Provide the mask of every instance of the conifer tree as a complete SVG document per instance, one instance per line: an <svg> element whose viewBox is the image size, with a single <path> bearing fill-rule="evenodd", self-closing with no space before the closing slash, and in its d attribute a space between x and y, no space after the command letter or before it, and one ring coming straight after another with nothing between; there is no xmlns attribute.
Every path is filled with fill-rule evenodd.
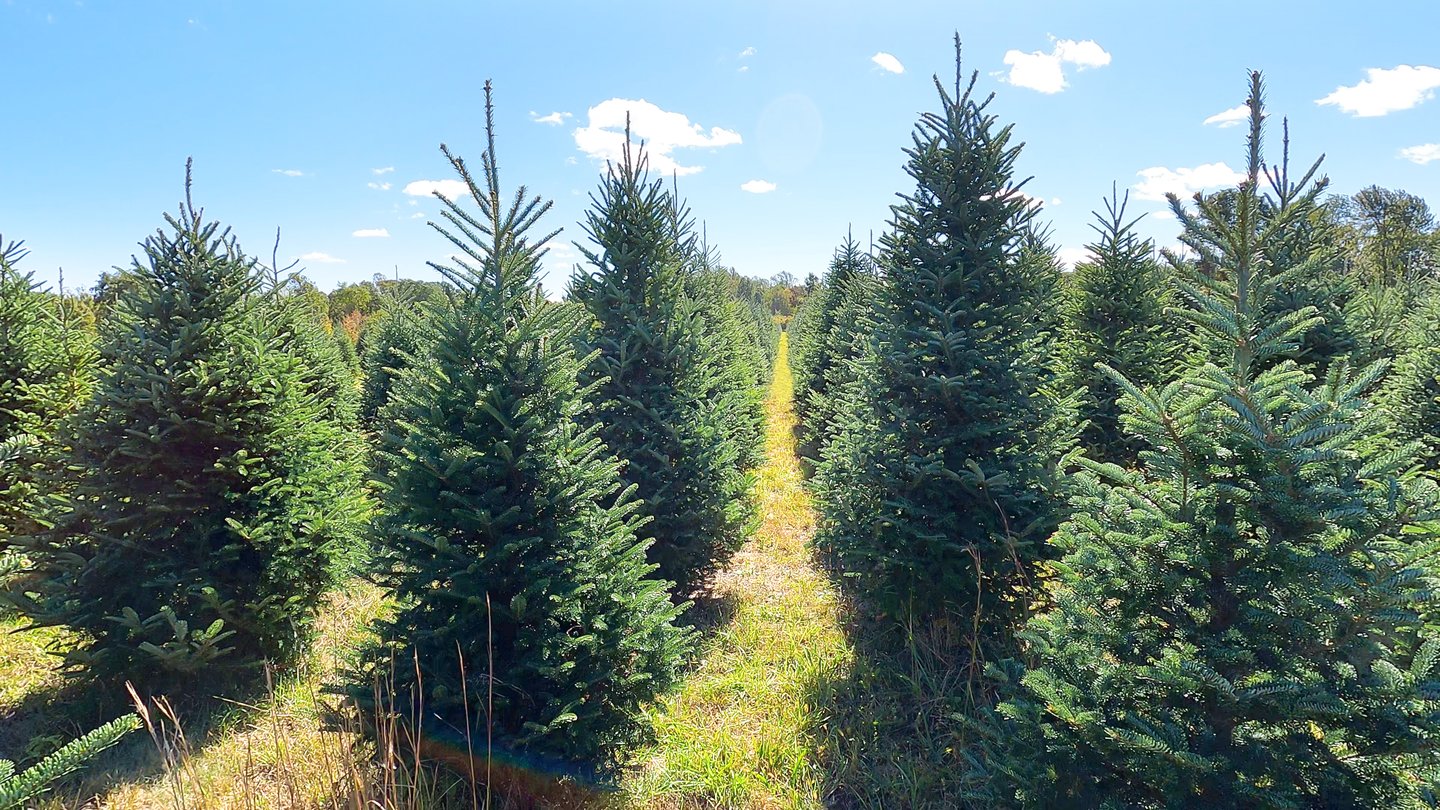
<svg viewBox="0 0 1440 810"><path fill-rule="evenodd" d="M1401 442L1412 442L1417 452L1415 462L1429 470L1440 468L1440 290L1433 284L1425 287L1405 324L1405 333L1399 344L1394 367L1377 399L1383 411L1381 423L1395 439Z"/></svg>
<svg viewBox="0 0 1440 810"><path fill-rule="evenodd" d="M1164 312L1171 296L1168 281L1154 255L1153 242L1140 239L1134 230L1135 221L1124 218L1129 194L1120 199L1113 191L1104 215L1096 213L1098 240L1087 246L1091 258L1077 264L1070 282L1063 312L1062 339L1058 355L1061 386L1080 392L1078 415L1084 424L1079 442L1091 458L1127 466L1134 462L1141 444L1120 429L1119 387L1101 364L1142 386L1166 380L1176 369L1179 348Z"/></svg>
<svg viewBox="0 0 1440 810"><path fill-rule="evenodd" d="M34 484L35 452L39 443L31 430L36 405L30 387L42 382L47 373L44 360L45 346L52 342L43 295L30 274L21 272L17 264L27 255L22 243L0 241L0 558L7 554L6 541L12 534L30 528L38 505Z"/></svg>
<svg viewBox="0 0 1440 810"><path fill-rule="evenodd" d="M675 592L684 598L703 585L742 543L750 520L749 479L740 468L738 441L727 432L726 413L715 397L720 359L708 352L704 325L692 301L685 299L682 273L688 239L685 225L674 229L677 207L659 180L649 180L647 156L633 153L627 134L622 163L609 166L583 225L594 247L578 246L589 266L576 269L568 297L586 308L592 324L580 334L579 354L590 358L581 375L593 395L599 439L622 460L622 479L633 487L645 522L639 535L650 542L649 559L658 566L657 576L675 583Z"/></svg>
<svg viewBox="0 0 1440 810"><path fill-rule="evenodd" d="M392 388L396 381L422 350L421 341L425 331L422 321L426 317L423 312L399 300L391 298L382 311L368 320L359 345L363 375L360 414L367 427L375 425L384 407L391 397Z"/></svg>
<svg viewBox="0 0 1440 810"><path fill-rule="evenodd" d="M20 272L18 264L25 254L22 243L0 244L0 559L0 581L19 567L19 560L10 556L8 538L38 529L53 507L48 498L67 488L57 469L62 455L62 442L57 440L63 421L83 405L93 381L95 356L93 315L83 301L63 295L40 291L30 274Z"/></svg>
<svg viewBox="0 0 1440 810"><path fill-rule="evenodd" d="M703 241L688 253L683 281L686 294L702 324L706 355L713 358L712 398L723 415L725 431L737 448L739 465L744 470L753 470L763 461L765 420L763 385L768 381L778 333L769 316L737 295L738 278L734 271L720 266L716 252Z"/></svg>
<svg viewBox="0 0 1440 810"><path fill-rule="evenodd" d="M305 371L261 312L256 264L242 254L236 240L192 205L187 165L186 198L177 214L143 244L144 258L134 260L134 287L123 291L102 342L100 375L91 400L78 415L70 468L79 479L54 528L21 539L32 584L5 594L36 626L64 625L84 633L82 643L65 655L67 666L99 676L123 676L152 688L198 686L197 673L255 664L262 658L289 664L305 648L315 609L332 578L332 562L356 524L356 495L334 485L352 462L336 454L344 439L305 384Z"/></svg>
<svg viewBox="0 0 1440 810"><path fill-rule="evenodd" d="M1053 288L1039 263L1018 261L1027 225L1034 214L1013 175L1020 149L973 92L976 75L962 85L957 42L957 75L953 94L936 79L942 109L920 117L906 167L917 188L893 207L892 231L882 239L883 286L873 369L861 405L840 430L820 473L822 519L817 538L875 609L894 616L925 618L964 612L965 635L975 645L1005 634L1023 608L1025 586L1053 520L1047 481L1052 449L1040 441L1051 413L1040 391L1047 374L1034 360L1039 327L1034 314Z"/></svg>
<svg viewBox="0 0 1440 810"><path fill-rule="evenodd" d="M605 766L647 730L641 709L674 682L692 637L672 624L678 612L645 560L646 543L636 539L636 503L620 491L618 465L595 436L577 378L584 360L573 349L585 310L546 301L537 279L545 241L533 231L550 206L519 188L508 203L502 200L495 157L493 111L486 83L486 151L481 178L441 146L479 212L439 194L445 224L433 224L457 252L453 265L431 264L456 286L452 306L437 314L428 328L431 362L411 366L393 392L382 446L384 511L378 525L377 578L396 598L397 611L377 627L383 643L368 657L371 674L390 689L406 717L437 718L449 728L493 729L495 747Z"/></svg>
<svg viewBox="0 0 1440 810"><path fill-rule="evenodd" d="M856 336L863 326L863 313L867 312L874 274L869 258L849 234L835 254L821 286L801 304L792 326L792 368L795 380L796 406L802 433L801 452L812 458L818 458L820 446L838 410L835 401L842 393L831 388L832 384L847 377L841 368L855 357Z"/></svg>
<svg viewBox="0 0 1440 810"><path fill-rule="evenodd" d="M1263 212L1262 175L1281 187L1289 181L1262 166L1262 79L1252 74L1248 176L1226 211L1198 195L1193 213L1172 196L1171 204L1191 241L1206 245L1214 273L1193 273L1179 285L1192 306L1183 314L1205 338L1213 361L1162 387L1141 389L1116 373L1127 412L1124 424L1147 445L1134 472L1082 458L1072 515L1052 540L1063 550L1053 610L1035 618L1026 634L1036 666L1023 678L1024 694L1001 710L1017 722L1010 737L1039 760L1011 762L1003 771L1021 778L1024 803L1038 807L1432 807L1440 732L1440 641L1434 636L1438 498L1434 482L1402 474L1404 454L1365 459L1357 451L1367 408L1364 393L1384 371L1382 363L1354 373L1338 362L1316 386L1292 358L1306 331L1320 322L1313 308L1275 317L1270 299L1290 268L1272 265L1265 249L1298 220Z"/></svg>

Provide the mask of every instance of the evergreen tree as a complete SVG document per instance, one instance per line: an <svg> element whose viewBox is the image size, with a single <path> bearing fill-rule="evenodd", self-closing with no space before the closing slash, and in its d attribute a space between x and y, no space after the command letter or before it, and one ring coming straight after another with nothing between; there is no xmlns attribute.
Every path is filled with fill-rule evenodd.
<svg viewBox="0 0 1440 810"><path fill-rule="evenodd" d="M1137 384L1148 385L1167 379L1176 368L1178 347L1164 310L1171 296L1168 281L1154 255L1153 242L1141 239L1133 230L1136 220L1126 221L1125 211L1129 193L1121 199L1112 192L1104 215L1096 213L1098 240L1087 246L1090 258L1075 265L1063 311L1062 339L1057 358L1063 387L1080 392L1079 417L1084 422L1079 442L1092 459L1128 466L1134 463L1141 444L1121 430L1119 400L1121 390L1102 364Z"/></svg>
<svg viewBox="0 0 1440 810"><path fill-rule="evenodd" d="M432 226L456 247L454 266L431 264L455 284L454 302L428 327L431 362L411 366L393 391L382 447L384 513L379 521L376 577L396 599L397 611L377 627L383 643L368 655L368 669L410 717L435 718L448 728L493 729L496 747L606 766L647 730L641 709L675 680L692 638L671 623L681 609L670 605L663 581L648 578L645 543L636 539L636 503L620 491L618 465L587 426L587 404L577 380L583 360L573 350L584 310L546 301L537 279L542 248L555 234L534 238L533 229L550 206L520 188L505 206L495 164L493 111L486 83L487 146L478 183L463 161L441 146L479 210L479 216L440 194L445 224Z"/></svg>
<svg viewBox="0 0 1440 810"><path fill-rule="evenodd" d="M835 254L822 284L816 292L805 299L792 323L792 366L795 382L797 415L801 430L801 452L811 458L819 458L819 449L837 411L834 401L841 391L831 389L832 383L845 380L842 365L854 359L858 333L864 321L856 317L867 311L874 274L869 257L848 234Z"/></svg>
<svg viewBox="0 0 1440 810"><path fill-rule="evenodd" d="M1012 174L1020 149L972 92L976 77L961 85L957 40L957 78L953 95L936 79L942 111L920 117L906 167L917 186L893 211L892 231L883 238L882 322L876 326L876 355L861 405L839 430L822 467L819 482L823 514L817 540L878 611L895 616L924 618L965 613L965 633L973 646L1003 635L1024 610L1026 586L1054 517L1047 485L1053 450L1043 442L1051 410L1040 390L1048 375L1034 360L1039 329L1035 315L1054 285L1038 262L1020 262L1020 248L1033 213Z"/></svg>
<svg viewBox="0 0 1440 810"><path fill-rule="evenodd" d="M70 502L53 528L19 540L27 556L30 586L6 595L36 626L65 625L84 633L82 643L65 655L67 666L101 676L124 676L152 688L197 686L196 673L253 664L262 658L288 664L305 648L315 609L332 578L332 561L354 530L357 496L339 485L354 462L337 453L345 438L305 384L307 372L266 318L258 300L259 274L230 235L192 206L187 165L186 199L176 217L143 244L145 258L134 262L135 287L121 294L101 347L101 371L94 395L78 416L70 468L78 478Z"/></svg>
<svg viewBox="0 0 1440 810"><path fill-rule="evenodd" d="M46 346L54 340L49 327L44 297L30 274L21 272L17 266L27 253L20 242L3 243L0 239L0 462L0 553L0 558L6 554L5 541L14 533L31 529L38 504L34 484L35 456L39 443L32 430L36 407L31 386L42 383L47 374L44 358Z"/></svg>
<svg viewBox="0 0 1440 810"><path fill-rule="evenodd" d="M1262 217L1262 84L1252 75L1248 173L1227 213L1205 198L1192 214L1173 195L1170 202L1191 241L1206 244L1216 273L1194 273L1179 284L1192 306L1184 314L1204 336L1214 360L1161 388L1140 389L1116 373L1127 412L1124 424L1147 445L1134 472L1082 458L1071 517L1052 540L1063 550L1053 610L1034 618L1026 635L1036 667L1025 676L1023 696L1002 708L1016 723L1010 738L1039 759L1009 763L1003 771L1022 780L1025 803L1039 807L1433 807L1440 725L1440 639L1434 638L1437 491L1433 481L1395 474L1404 454L1366 460L1356 452L1365 415L1364 391L1384 372L1381 364L1354 374L1337 362L1318 386L1290 357L1319 319L1313 308L1275 317L1269 301L1289 268L1271 265L1264 248L1304 215Z"/></svg>
<svg viewBox="0 0 1440 810"><path fill-rule="evenodd" d="M705 345L703 353L712 359L711 398L723 415L724 431L737 447L739 466L745 470L753 470L763 461L765 421L764 398L778 334L774 323L757 302L743 300L736 294L740 280L735 272L719 266L717 257L707 245L702 244L689 253L683 282L686 294L701 322Z"/></svg>
<svg viewBox="0 0 1440 810"><path fill-rule="evenodd" d="M87 397L93 380L95 356L93 314L83 301L68 296L40 291L29 273L20 273L18 263L26 253L20 243L10 243L0 248L0 559L0 582L20 567L20 559L11 557L8 540L12 535L30 533L43 524L52 508L45 495L56 495L66 488L58 469L63 453L58 437L63 421L76 411Z"/></svg>
<svg viewBox="0 0 1440 810"><path fill-rule="evenodd" d="M1398 342L1398 352L1392 373L1388 377L1377 402L1382 406L1382 424L1394 438L1401 442L1412 442L1418 452L1414 462L1432 471L1440 467L1440 290L1429 284L1419 296L1415 307L1406 320L1404 336Z"/></svg>
<svg viewBox="0 0 1440 810"><path fill-rule="evenodd" d="M359 346L363 373L360 415L367 426L375 426L384 407L390 399L395 382L417 357L423 354L422 339L425 332L423 312L397 299L391 299L386 307L367 321Z"/></svg>
<svg viewBox="0 0 1440 810"><path fill-rule="evenodd" d="M726 413L712 395L721 370L707 348L705 325L683 292L684 226L677 234L673 226L677 206L659 180L650 181L646 156L632 154L627 132L623 162L609 167L584 224L594 247L578 246L590 267L577 269L568 296L587 309L592 324L580 336L579 353L590 358L581 377L593 394L599 439L622 460L622 480L633 487L645 522L639 535L650 542L649 559L658 566L658 577L674 582L676 593L684 597L701 587L743 542L751 517L750 478L741 471L737 441L727 433Z"/></svg>

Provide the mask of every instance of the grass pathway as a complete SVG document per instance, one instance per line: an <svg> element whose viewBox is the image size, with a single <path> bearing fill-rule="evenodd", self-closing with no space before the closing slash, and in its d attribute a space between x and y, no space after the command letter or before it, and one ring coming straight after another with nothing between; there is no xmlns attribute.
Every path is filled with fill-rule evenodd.
<svg viewBox="0 0 1440 810"><path fill-rule="evenodd" d="M701 664L656 718L658 742L642 759L645 766L626 787L628 805L655 808L742 807L751 808L820 808L826 780L818 759L819 712L808 697L813 684L845 668L851 655L839 622L839 600L825 575L813 565L809 545L815 518L795 451L793 385L788 359L788 336L782 333L767 405L766 459L757 476L756 491L762 520L757 532L716 580L717 597L734 612L709 641Z"/></svg>

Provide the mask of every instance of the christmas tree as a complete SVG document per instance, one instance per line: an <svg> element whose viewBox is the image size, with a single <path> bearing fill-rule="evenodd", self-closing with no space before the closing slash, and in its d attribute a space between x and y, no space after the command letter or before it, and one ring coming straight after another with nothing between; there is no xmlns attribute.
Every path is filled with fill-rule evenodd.
<svg viewBox="0 0 1440 810"><path fill-rule="evenodd" d="M188 165L185 203L143 246L145 259L134 260L134 286L123 291L102 340L99 378L91 401L78 413L69 468L77 477L74 492L53 528L17 540L28 558L25 589L6 596L35 626L64 625L83 632L81 644L65 654L67 666L98 676L122 676L156 688L196 686L201 671L211 675L266 659L286 665L304 651L315 610L332 579L333 561L350 539L358 517L358 494L337 486L355 462L339 454L345 439L306 384L307 369L264 315L255 263L244 256L234 238L192 205Z"/></svg>
<svg viewBox="0 0 1440 810"><path fill-rule="evenodd" d="M495 746L605 767L647 730L641 710L675 680L692 638L671 624L679 611L645 559L646 543L636 538L636 503L621 490L617 463L594 434L578 379L583 360L573 352L585 310L546 301L537 279L544 244L554 237L533 232L550 205L519 188L507 203L501 196L494 147L494 118L486 83L487 145L478 182L464 161L441 148L466 188L465 200L440 197L445 223L433 226L454 246L453 264L432 264L456 286L452 306L434 317L426 338L431 360L410 367L392 393L387 431L382 438L384 511L378 526L376 577L394 596L398 610L377 628L383 643L368 656L369 668L409 716L438 717L451 728L493 729Z"/></svg>
<svg viewBox="0 0 1440 810"><path fill-rule="evenodd" d="M712 395L724 360L707 351L706 325L684 294L683 277L687 229L674 227L679 202L672 200L660 180L650 180L643 147L637 155L629 143L628 132L622 162L608 168L584 224L594 247L579 247L587 263L572 278L569 297L586 308L592 323L581 334L579 353L589 359L581 374L593 397L599 439L622 460L622 480L633 487L644 522L639 535L650 541L649 556L660 578L674 582L677 595L687 596L703 584L743 541L750 521L750 478L741 471L737 440L727 432L726 412Z"/></svg>
<svg viewBox="0 0 1440 810"><path fill-rule="evenodd" d="M1040 760L1009 764L1027 804L1040 807L1432 807L1440 753L1440 640L1434 637L1438 495L1433 481L1404 473L1404 455L1363 458L1365 392L1383 372L1383 363L1353 373L1341 361L1316 385L1292 358L1305 333L1321 321L1312 308L1276 317L1270 301L1289 268L1272 265L1265 248L1304 223L1280 214L1259 188L1264 177L1284 187L1281 171L1265 171L1262 156L1262 84L1253 74L1247 176L1225 210L1198 195L1193 211L1170 199L1190 241L1206 245L1210 270L1179 281L1189 309L1184 310L1215 360L1162 387L1141 389L1115 373L1127 415L1121 422L1146 446L1134 471L1083 459L1072 516L1053 540L1066 554L1056 567L1055 607L1034 619L1026 634L1036 666L1023 678L1024 694L1002 710L1017 723L1010 737Z"/></svg>
<svg viewBox="0 0 1440 810"><path fill-rule="evenodd" d="M1048 373L1038 362L1036 314L1054 287L1042 263L1021 261L1021 246L1034 213L1013 175L1020 149L979 98L960 79L957 42L957 79L953 93L936 80L942 109L921 116L906 167L917 188L893 207L892 231L881 240L883 280L875 338L876 354L860 404L840 426L819 473L819 490L823 513L816 540L856 585L857 593L878 612L902 618L942 618L965 634L975 652L986 640L1005 635L1024 610L1028 581L1054 519L1047 479L1053 449L1042 442L1051 408L1039 392Z"/></svg>

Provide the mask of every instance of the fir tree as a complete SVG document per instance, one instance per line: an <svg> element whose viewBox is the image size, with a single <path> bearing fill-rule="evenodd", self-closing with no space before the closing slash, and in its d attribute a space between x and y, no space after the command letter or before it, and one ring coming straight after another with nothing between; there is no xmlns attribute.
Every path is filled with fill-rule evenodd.
<svg viewBox="0 0 1440 810"><path fill-rule="evenodd" d="M1434 470L1440 467L1440 289L1430 284L1420 295L1415 307L1406 320L1404 337L1398 341L1398 357L1378 399L1383 411L1381 423L1393 437L1401 442L1412 443L1418 452L1415 461L1427 469Z"/></svg>
<svg viewBox="0 0 1440 810"><path fill-rule="evenodd" d="M739 466L745 470L753 470L763 461L765 420L763 387L768 380L778 333L772 320L756 303L744 300L738 295L739 278L733 271L719 266L717 254L702 241L688 256L683 281L686 295L701 322L705 345L703 353L712 359L711 398L723 416L725 431L737 448Z"/></svg>
<svg viewBox="0 0 1440 810"><path fill-rule="evenodd" d="M63 422L83 404L93 381L95 350L93 314L83 301L63 295L40 291L29 273L21 273L17 265L26 253L20 243L10 243L0 248L0 558L4 558L1 582L21 564L9 555L8 537L34 531L45 522L52 507L48 497L59 494L67 488L58 468L64 451L59 436Z"/></svg>
<svg viewBox="0 0 1440 810"><path fill-rule="evenodd" d="M368 320L359 345L363 374L360 413L366 426L375 426L384 407L390 399L394 383L423 351L421 343L425 330L423 322L426 316L423 312L401 300L391 298L380 313Z"/></svg>
<svg viewBox="0 0 1440 810"><path fill-rule="evenodd" d="M1141 443L1124 433L1120 426L1119 387L1101 365L1117 371L1134 383L1148 385L1164 380L1176 369L1178 347L1164 310L1171 296L1168 281L1154 255L1153 242L1140 239L1125 216L1128 194L1122 200L1112 192L1104 215L1096 213L1098 240L1087 246L1091 258L1076 265L1063 309L1062 341L1057 358L1063 387L1078 391L1082 400L1077 413L1083 424L1079 442L1091 458L1127 466L1135 461Z"/></svg>
<svg viewBox="0 0 1440 810"><path fill-rule="evenodd" d="M675 583L675 592L683 597L700 588L743 542L750 519L750 478L741 471L737 441L727 433L726 412L714 398L714 382L723 371L706 348L705 325L684 293L682 274L687 230L673 228L677 204L658 180L650 181L645 154L633 155L627 132L622 163L609 167L584 223L594 247L578 246L588 265L572 276L569 297L586 308L592 324L581 335L579 353L590 358L581 376L593 394L599 439L622 460L622 479L633 487L645 522L639 534L650 542L649 559L658 566L657 576Z"/></svg>
<svg viewBox="0 0 1440 810"><path fill-rule="evenodd" d="M1051 414L1039 390L1047 374L1033 361L1038 330L1035 313L1053 286L1037 263L1017 260L1032 211L1012 174L1020 149L972 92L976 77L961 85L957 40L957 77L953 95L936 79L942 111L921 116L906 169L917 185L893 210L892 232L883 237L882 322L876 326L876 355L861 405L838 432L820 473L822 520L817 539L877 610L893 615L923 618L965 612L966 637L975 645L1005 634L1023 608L1025 585L1040 554L1038 544L1054 523L1047 484L1051 450L1039 440Z"/></svg>
<svg viewBox="0 0 1440 810"><path fill-rule="evenodd" d="M354 529L357 495L335 485L354 462L337 454L345 439L305 384L306 371L261 313L258 273L231 236L192 205L187 165L186 198L177 215L143 244L145 258L134 260L135 287L122 292L102 343L100 375L93 398L78 415L70 468L78 477L71 501L53 528L22 539L32 585L6 595L36 626L65 625L84 633L84 640L64 657L69 667L100 676L124 676L153 688L197 686L196 673L255 664L262 658L289 664L305 648L315 609L332 578L332 561Z"/></svg>
<svg viewBox="0 0 1440 810"><path fill-rule="evenodd" d="M841 389L832 390L832 385L848 378L842 366L856 358L857 336L863 329L865 313L869 310L874 274L869 257L848 234L846 239L836 251L822 284L800 307L792 326L792 365L795 381L797 415L800 421L802 454L818 459L820 447L838 412L836 400L843 396Z"/></svg>
<svg viewBox="0 0 1440 810"><path fill-rule="evenodd" d="M38 508L34 477L39 440L32 434L36 405L30 387L42 383L47 375L44 359L45 347L54 339L49 326L44 298L30 274L21 272L17 266L27 253L20 242L5 243L0 239L0 461L0 558L6 555L5 541L13 534L33 527L33 518Z"/></svg>
<svg viewBox="0 0 1440 810"><path fill-rule="evenodd" d="M1298 220L1262 212L1262 85L1252 75L1248 173L1227 212L1201 197L1191 213L1173 195L1170 202L1191 241L1206 245L1215 273L1193 273L1179 285L1192 306L1183 313L1204 337L1215 360L1160 388L1140 389L1116 373L1127 412L1124 424L1147 445L1135 472L1082 459L1072 514L1052 541L1063 550L1053 610L1034 619L1027 633L1036 667L1024 677L1024 695L1002 710L1017 722L1010 737L1040 760L1012 762L1003 771L1021 778L1025 803L1039 807L1432 807L1440 726L1440 640L1433 636L1436 608L1437 494L1434 482L1396 473L1404 455L1365 459L1356 452L1366 408L1363 392L1384 372L1381 364L1354 374L1337 362L1317 386L1290 357L1319 319L1312 308L1274 317L1270 299L1290 268L1272 265L1265 250Z"/></svg>
<svg viewBox="0 0 1440 810"><path fill-rule="evenodd" d="M14 762L0 758L0 810L19 810L26 807L36 807L35 801L62 779L72 773L140 727L140 722L136 715L128 714L101 726L69 742L25 770L17 772Z"/></svg>
<svg viewBox="0 0 1440 810"><path fill-rule="evenodd" d="M376 577L396 598L397 611L377 627L383 642L368 659L373 676L394 690L396 703L455 728L494 729L496 746L605 766L647 730L641 709L674 682L692 637L671 624L678 613L645 558L646 544L636 539L636 503L620 491L618 465L588 427L587 402L577 380L583 361L573 350L584 309L547 302L537 280L544 245L554 234L536 238L533 230L550 206L519 188L507 206L501 198L494 148L493 111L486 83L487 146L478 183L463 161L441 146L480 213L438 194L445 223L432 226L455 246L454 266L432 264L456 286L453 304L432 321L427 340L433 361L411 366L393 392L381 451L386 455Z"/></svg>

